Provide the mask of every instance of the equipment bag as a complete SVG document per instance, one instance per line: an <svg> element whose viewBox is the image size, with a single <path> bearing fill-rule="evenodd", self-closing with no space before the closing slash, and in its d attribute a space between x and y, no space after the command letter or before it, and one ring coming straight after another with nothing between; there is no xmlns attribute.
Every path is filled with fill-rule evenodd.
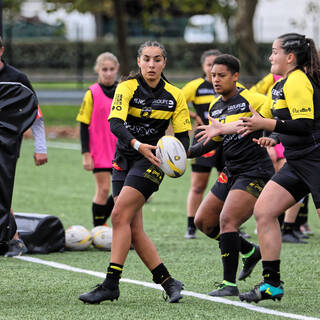
<svg viewBox="0 0 320 320"><path fill-rule="evenodd" d="M41 253L46 254L52 252L63 252L65 247L65 231L63 226L59 218L51 215L28 213L15 213L15 217L17 226L17 230L21 239L23 240L28 250L28 253Z"/></svg>

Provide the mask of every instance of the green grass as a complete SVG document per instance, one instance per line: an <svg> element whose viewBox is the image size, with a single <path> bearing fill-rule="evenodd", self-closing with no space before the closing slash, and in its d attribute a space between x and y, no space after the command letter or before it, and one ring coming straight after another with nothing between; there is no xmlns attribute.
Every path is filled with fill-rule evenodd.
<svg viewBox="0 0 320 320"><path fill-rule="evenodd" d="M193 297L185 296L181 303L171 305L163 301L160 291L132 284L122 283L120 299L116 302L106 302L99 305L84 305L76 297L102 280L89 275L61 270L15 259L6 259L0 256L1 285L0 302L1 308L0 319L171 319L275 319L275 315L267 315L228 305L206 301ZM215 281L222 281L222 269L219 250L216 242L198 233L198 240L184 240L186 225L186 198L189 187L190 175L190 167L184 176L178 179L165 178L160 190L144 209L144 220L145 230L154 242L162 259L174 277L183 281L187 290L205 294L213 289ZM36 168L33 163L33 142L27 139L22 146L22 150L17 169L13 202L13 209L17 212L31 212L51 214L60 218L66 228L72 225L79 224L91 229L91 215L90 208L94 190L94 183L92 175L82 169L80 151L48 148L49 163L44 166ZM285 282L285 295L281 302L263 301L259 306L280 311L308 316L319 317L319 294L320 280L319 255L320 225L315 213L314 206L311 205L309 218L311 226L316 235L305 245L284 244L282 251L282 277ZM111 252L104 253L91 247L88 251L76 252L53 253L48 255L32 255L36 257L94 271L105 272ZM124 268L123 277L143 281L152 281L151 274L138 258L134 251L130 251ZM240 291L251 289L261 278L261 264L259 264L249 279L238 284ZM246 224L246 231L252 235L252 241L256 242L257 238L253 233L255 226L254 220L250 219ZM229 300L239 301L235 296Z"/></svg>
<svg viewBox="0 0 320 320"><path fill-rule="evenodd" d="M80 106L58 105L42 105L41 108L43 115L44 120L45 122L45 126L76 126L80 124L76 121L76 117L79 111L80 107Z"/></svg>

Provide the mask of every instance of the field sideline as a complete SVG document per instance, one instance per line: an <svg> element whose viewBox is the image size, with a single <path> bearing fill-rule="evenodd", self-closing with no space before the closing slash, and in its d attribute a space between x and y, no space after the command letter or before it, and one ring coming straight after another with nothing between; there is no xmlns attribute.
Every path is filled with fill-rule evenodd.
<svg viewBox="0 0 320 320"><path fill-rule="evenodd" d="M240 301L235 297L224 299L232 304L216 303L206 293L213 289L215 281L221 281L222 271L219 248L216 243L199 233L197 240L183 240L186 226L186 211L185 200L189 186L190 168L185 175L177 180L166 178L160 189L151 202L144 207L144 218L145 230L157 246L159 253L172 275L185 283L185 294L181 303L172 305L164 302L159 291L123 281L120 286L121 294L117 302L106 302L99 305L83 305L76 297L102 280L87 274L49 267L42 264L12 259L0 258L1 281L0 306L6 306L1 308L0 319L59 319L63 318L94 319L158 319L274 319L278 313L288 314L284 318L303 319L320 318L319 305L320 270L318 266L319 256L320 225L313 206L310 206L310 224L315 234L306 245L298 245L284 244L282 252L282 277L285 283L285 295L281 302L264 301L257 305L248 306L268 309L276 314L266 314L239 307ZM82 170L80 150L67 148L71 141L57 141L64 143L65 149L59 147L58 143L48 149L49 163L37 169L32 162L33 144L31 140L26 140L23 144L17 170L13 203L13 209L17 212L33 212L57 215L66 228L72 225L79 224L91 229L91 216L90 209L94 186L92 174ZM48 255L25 255L26 259L30 257L97 273L103 278L110 254L99 251L91 247L88 251L56 253ZM134 251L130 251L123 274L123 278L152 284L151 274L140 261ZM248 281L237 283L241 292L249 289L261 280L261 264L259 264ZM253 233L255 222L251 218L246 224L246 231L252 235L252 241L258 241Z"/></svg>

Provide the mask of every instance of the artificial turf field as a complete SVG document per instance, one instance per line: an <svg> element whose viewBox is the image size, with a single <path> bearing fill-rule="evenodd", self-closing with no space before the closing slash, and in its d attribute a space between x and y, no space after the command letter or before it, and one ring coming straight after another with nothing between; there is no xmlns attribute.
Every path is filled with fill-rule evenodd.
<svg viewBox="0 0 320 320"><path fill-rule="evenodd" d="M186 294L179 304L169 304L163 300L162 294L159 290L141 285L142 281L152 284L152 275L138 258L134 251L129 252L122 278L141 281L137 283L122 282L120 286L121 295L118 301L104 302L99 305L85 305L77 299L78 295L88 290L101 281L109 261L110 253L99 251L93 248L83 252L52 253L48 255L24 255L28 258L32 257L74 267L79 269L67 270L28 261L0 257L0 307L0 319L192 319L274 319L279 318L311 319L320 318L320 278L319 255L320 225L313 204L310 205L309 223L315 235L308 240L308 244L301 245L283 244L281 263L282 280L284 281L285 295L281 302L265 301L252 305L242 304L236 296L226 299L210 298L206 294L214 288L214 281L222 281L222 267L217 243L199 233L197 240L187 240L183 238L186 227L186 198L189 187L190 167L183 177L177 179L165 178L160 190L144 208L144 220L145 230L154 242L164 262L173 276L184 282ZM49 141L48 148L49 163L41 167L35 167L33 161L33 141L24 140L16 174L13 203L12 208L17 212L30 212L51 214L59 217L66 228L72 225L80 224L91 230L91 203L94 192L94 182L92 174L83 170L81 156L74 141L59 141L54 144ZM249 290L261 280L261 264L259 263L250 278L238 284L240 292ZM245 229L252 237L252 241L258 242L254 233L255 223L253 217L245 224ZM94 275L84 273L84 269L98 273ZM259 308L254 310L246 309L250 306Z"/></svg>

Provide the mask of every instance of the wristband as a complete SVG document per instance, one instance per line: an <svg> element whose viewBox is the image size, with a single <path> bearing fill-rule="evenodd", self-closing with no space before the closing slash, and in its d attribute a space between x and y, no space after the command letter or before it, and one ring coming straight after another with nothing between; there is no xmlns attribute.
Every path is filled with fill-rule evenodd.
<svg viewBox="0 0 320 320"><path fill-rule="evenodd" d="M140 143L137 139L134 143L133 148L138 151L139 148L141 144L141 141Z"/></svg>

